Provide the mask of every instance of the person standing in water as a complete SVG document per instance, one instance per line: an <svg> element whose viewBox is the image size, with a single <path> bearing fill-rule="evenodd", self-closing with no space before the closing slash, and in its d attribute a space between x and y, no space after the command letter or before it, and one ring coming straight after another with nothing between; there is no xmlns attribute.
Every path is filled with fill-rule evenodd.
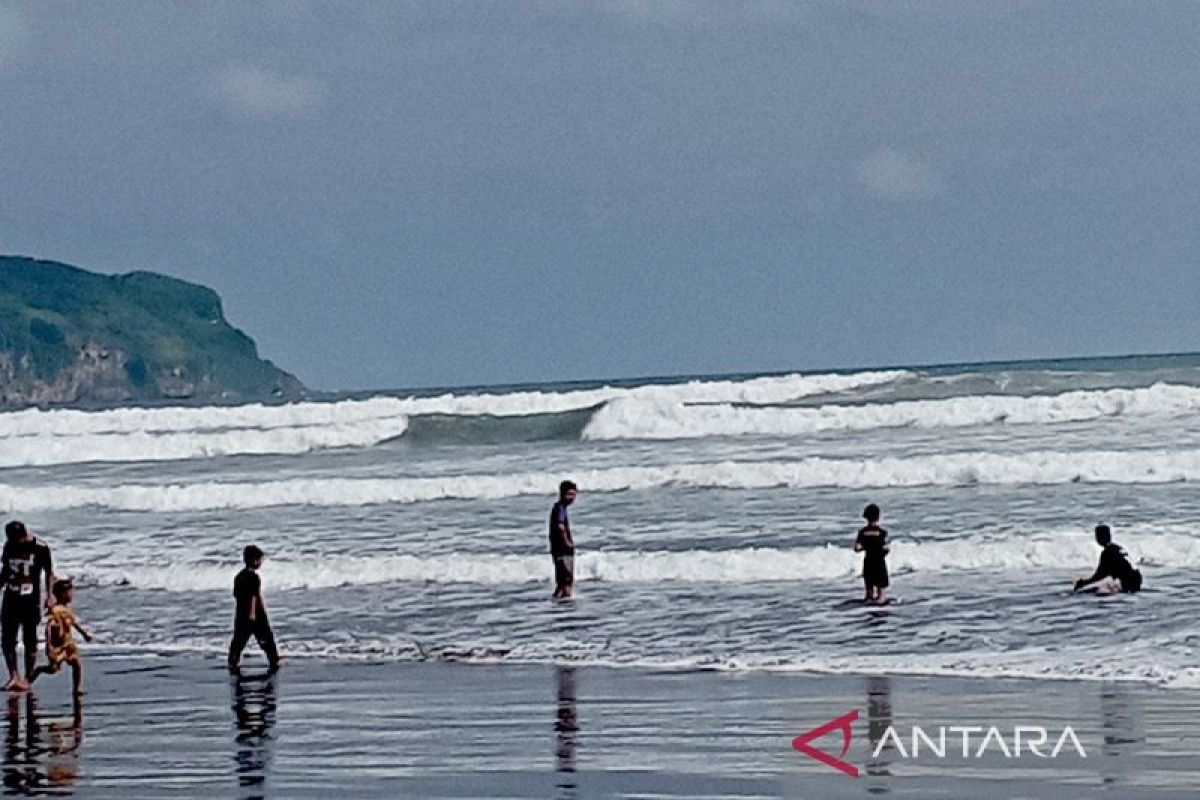
<svg viewBox="0 0 1200 800"><path fill-rule="evenodd" d="M46 608L54 603L51 590L53 585L52 555L49 546L32 536L23 523L13 520L4 527L6 540L0 559L0 585L4 594L0 616L0 641L9 675L5 690L23 691L28 688L27 680L31 677L36 666L38 645L38 632L43 616L40 584L44 580L46 588ZM17 639L22 638L24 643L25 679L18 672Z"/></svg>
<svg viewBox="0 0 1200 800"><path fill-rule="evenodd" d="M575 501L577 494L577 485L571 481L565 480L559 485L559 498L552 508L549 523L549 540L555 575L554 599L567 599L573 595L575 548L569 520L568 507Z"/></svg>
<svg viewBox="0 0 1200 800"><path fill-rule="evenodd" d="M865 587L865 603L883 604L886 600L885 593L889 583L889 578L886 557L889 551L887 544L888 532L878 525L881 515L879 507L872 503L864 509L863 516L868 524L858 532L854 545L855 552L864 552L862 575Z"/></svg>
<svg viewBox="0 0 1200 800"><path fill-rule="evenodd" d="M255 545L248 545L243 552L244 568L235 576L234 591L236 602L234 631L228 655L229 672L238 673L242 653L251 636L255 638L268 660L270 672L276 671L281 663L272 629L263 603L261 591L261 579L257 571L261 567L264 557L263 551Z"/></svg>
<svg viewBox="0 0 1200 800"><path fill-rule="evenodd" d="M1131 563L1125 550L1113 541L1110 527L1105 524L1097 525L1094 532L1096 542L1102 549L1099 563L1094 575L1077 580L1074 585L1074 591L1079 591L1090 585L1107 579L1117 584L1102 585L1097 589L1101 593L1111 593L1117 591L1131 593L1139 591L1142 585L1142 575Z"/></svg>

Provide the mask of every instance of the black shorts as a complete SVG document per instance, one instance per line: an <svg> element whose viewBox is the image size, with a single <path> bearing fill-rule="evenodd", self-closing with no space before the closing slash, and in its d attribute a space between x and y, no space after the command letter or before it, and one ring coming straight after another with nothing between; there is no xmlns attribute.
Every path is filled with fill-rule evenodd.
<svg viewBox="0 0 1200 800"><path fill-rule="evenodd" d="M19 638L23 639L27 652L36 651L38 643L38 630L42 621L42 611L40 597L36 594L21 596L5 590L2 607L0 607L0 641L4 651L11 652L15 650Z"/></svg>
<svg viewBox="0 0 1200 800"><path fill-rule="evenodd" d="M868 557L864 559L863 568L863 577L864 583L868 588L872 587L885 588L889 587L889 575L886 561L882 558L874 558Z"/></svg>
<svg viewBox="0 0 1200 800"><path fill-rule="evenodd" d="M558 587L572 586L574 582L574 555L557 555L553 557L555 576L555 582Z"/></svg>

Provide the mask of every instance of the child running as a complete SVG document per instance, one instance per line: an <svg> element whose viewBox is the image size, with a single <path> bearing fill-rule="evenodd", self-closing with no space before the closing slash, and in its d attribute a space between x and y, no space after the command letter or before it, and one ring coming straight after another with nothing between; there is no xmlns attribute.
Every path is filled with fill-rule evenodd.
<svg viewBox="0 0 1200 800"><path fill-rule="evenodd" d="M881 515L880 508L872 503L864 509L863 516L868 524L858 532L853 551L864 553L863 568L862 574L865 586L865 603L883 604L886 600L885 593L889 583L889 578L886 557L889 551L887 544L888 532L878 525Z"/></svg>
<svg viewBox="0 0 1200 800"><path fill-rule="evenodd" d="M56 674L65 663L72 668L74 696L83 695L83 670L81 658L74 637L74 632L78 631L89 643L92 639L91 633L81 626L73 610L73 584L68 578L55 581L52 590L56 603L50 611L45 629L45 641L48 664L37 668L30 674L30 683L43 674Z"/></svg>

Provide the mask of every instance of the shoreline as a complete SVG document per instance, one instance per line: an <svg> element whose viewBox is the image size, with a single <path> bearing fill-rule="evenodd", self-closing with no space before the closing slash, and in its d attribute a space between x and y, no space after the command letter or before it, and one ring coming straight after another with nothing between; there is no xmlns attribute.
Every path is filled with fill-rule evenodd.
<svg viewBox="0 0 1200 800"><path fill-rule="evenodd" d="M519 658L476 656L453 653L416 658L385 657L371 654L338 654L290 651L281 643L281 656L288 665L368 666L373 667L426 665L441 665L482 669L563 668L622 671L666 675L777 676L801 679L855 679L884 677L909 680L990 681L1042 684L1120 685L1165 692L1200 692L1200 667L1194 684L1174 678L1122 675L1022 673L1017 670L986 673L933 668L876 668L872 667L835 669L802 665L663 663L543 658ZM88 646L88 660L185 660L224 665L225 646L207 648L182 646L176 649L152 649L131 645L92 645ZM248 651L257 647L252 639Z"/></svg>
<svg viewBox="0 0 1200 800"><path fill-rule="evenodd" d="M4 775L8 791L100 797L227 797L233 789L245 797L472 797L863 797L884 792L917 797L1099 797L1190 798L1200 781L1200 736L1190 730L1200 706L1200 691L1097 682L660 670L582 666L398 662L340 662L296 657L272 679L254 651L240 680L230 680L219 657L92 654L85 654L88 690L75 725L67 678L40 680L32 694L9 696ZM891 746L875 751L890 725L906 740L911 726L994 725L1006 733L1026 723L1055 729L1071 725L1089 758L1009 759L993 745L978 758L908 759ZM853 780L793 750L791 739L850 710L859 712L846 760L862 770ZM818 747L837 756L839 736L819 739Z"/></svg>

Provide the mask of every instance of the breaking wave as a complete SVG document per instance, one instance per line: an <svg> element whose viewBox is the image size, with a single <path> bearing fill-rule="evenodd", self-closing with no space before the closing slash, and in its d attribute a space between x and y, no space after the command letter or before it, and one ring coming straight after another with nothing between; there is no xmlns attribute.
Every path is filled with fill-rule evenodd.
<svg viewBox="0 0 1200 800"><path fill-rule="evenodd" d="M831 545L792 549L752 548L718 551L586 551L577 558L576 575L579 580L627 584L684 583L752 583L805 580L840 580L858 573L861 560L848 546ZM551 571L548 556L466 553L435 556L323 557L309 561L273 559L263 567L264 578L274 590L307 589L403 582L499 585L546 581ZM983 571L1021 573L1036 569L1086 568L1096 560L1096 547L1086 534L1004 538L974 536L956 540L919 542L898 537L892 545L889 566L896 572L951 573ZM105 585L125 585L141 589L176 591L226 590L240 565L191 562L179 562L164 565L114 568L91 566L79 573L90 582ZM1135 561L1179 567L1200 566L1200 540L1186 533L1138 535L1133 549Z"/></svg>
<svg viewBox="0 0 1200 800"><path fill-rule="evenodd" d="M120 409L100 412L30 410L0 415L0 467L33 466L88 462L166 461L229 455L298 454L322 449L371 446L405 435L412 426L415 442L481 443L563 438L579 439L590 415L604 403L619 398L647 398L659 402L781 402L900 380L911 373L893 371L844 374L771 376L738 381L706 381L556 392L539 391L398 398L389 397L321 403L189 408Z"/></svg>
<svg viewBox="0 0 1200 800"><path fill-rule="evenodd" d="M870 488L980 485L1048 485L1072 483L1154 484L1200 480L1200 450L1088 451L1068 452L1044 451L1004 454L972 452L902 458L854 459L809 458L795 461L751 462L733 461L587 470L572 473L583 491L605 493L663 488L761 489L785 487L827 487ZM278 506L357 506L416 503L448 499L485 500L544 495L562 478L558 472L528 472L508 475L485 474L403 478L303 478L245 482L201 482L186 484L125 484L112 487L61 485L26 487L0 484L0 509L20 509L26 512L91 506L134 511L171 512L245 509Z"/></svg>
<svg viewBox="0 0 1200 800"><path fill-rule="evenodd" d="M795 437L830 431L861 431L884 428L955 428L993 424L1022 425L1076 423L1119 417L1171 419L1200 412L1200 388L1166 383L1138 389L1113 389L1033 396L969 396L884 403L843 403L801 407L777 404L900 380L910 373L883 372L852 375L796 376L573 391L354 400L329 403L190 409L129 409L103 412L39 411L0 415L0 468L103 461L112 462L163 461L235 455L300 454L323 449L372 447L401 437L412 444L496 444L550 440L654 440L753 435Z"/></svg>
<svg viewBox="0 0 1200 800"><path fill-rule="evenodd" d="M1112 389L1100 391L1075 391L1049 396L964 396L935 400L915 400L885 404L750 408L731 405L692 405L653 399L625 398L608 403L597 412L583 433L585 439L600 440L629 439L680 439L719 436L758 435L797 436L827 431L846 431L904 427L936 428L959 427L1003 423L1012 425L1081 422L1121 416L1174 416L1200 412L1200 387L1158 384L1142 389Z"/></svg>

